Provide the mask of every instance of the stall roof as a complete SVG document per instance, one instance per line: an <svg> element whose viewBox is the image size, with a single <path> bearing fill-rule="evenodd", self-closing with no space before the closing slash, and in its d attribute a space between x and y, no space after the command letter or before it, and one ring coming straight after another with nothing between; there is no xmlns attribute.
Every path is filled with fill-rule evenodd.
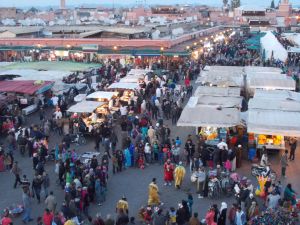
<svg viewBox="0 0 300 225"><path fill-rule="evenodd" d="M264 98L273 99L286 100L290 100L299 101L300 103L300 93L294 92L295 91L281 90L256 90L254 96L254 98Z"/></svg>
<svg viewBox="0 0 300 225"><path fill-rule="evenodd" d="M32 80L21 81L13 80L6 80L4 81L0 81L0 91L3 92L16 93L33 95L34 94L39 94L44 92L48 90L53 86L54 82L50 81L43 81L39 83L39 82Z"/></svg>
<svg viewBox="0 0 300 225"><path fill-rule="evenodd" d="M296 112L300 112L300 101L296 101L291 99L289 100L278 99L262 98L253 98L251 99L250 100L248 106L249 109L259 109L274 110L285 111Z"/></svg>
<svg viewBox="0 0 300 225"><path fill-rule="evenodd" d="M86 97L86 99L106 99L110 100L113 96L116 96L116 93L114 92L96 91L98 92L94 92Z"/></svg>
<svg viewBox="0 0 300 225"><path fill-rule="evenodd" d="M135 76L139 76L143 75L143 76L150 72L153 72L153 70L143 69L131 69L127 74L127 76L133 76L131 75Z"/></svg>
<svg viewBox="0 0 300 225"><path fill-rule="evenodd" d="M244 70L247 74L250 73L254 73L252 72L258 73L262 72L263 73L280 73L283 71L279 68L273 67L268 67L252 66L247 66L243 68L245 69Z"/></svg>
<svg viewBox="0 0 300 225"><path fill-rule="evenodd" d="M284 74L277 72L249 72L248 74L247 72L247 77L248 81L250 79L256 79L254 78L261 79L287 79L287 78L286 74Z"/></svg>
<svg viewBox="0 0 300 225"><path fill-rule="evenodd" d="M74 101L76 102L80 102L86 99L86 94L78 94L78 95L74 97Z"/></svg>
<svg viewBox="0 0 300 225"><path fill-rule="evenodd" d="M234 108L225 108L219 109L216 107L201 106L198 106L194 107L185 107L177 123L177 126L190 127L198 127L209 126L218 128L225 127L232 127L240 124L241 123L240 118L240 112L238 109Z"/></svg>
<svg viewBox="0 0 300 225"><path fill-rule="evenodd" d="M257 78L253 79L250 79L249 86L249 88L258 89L270 89L287 90L295 90L296 87L295 82L293 79L262 79Z"/></svg>
<svg viewBox="0 0 300 225"><path fill-rule="evenodd" d="M300 137L300 112L276 111L270 110L249 109L248 114L247 131L250 133L262 134L271 135L276 135L289 136Z"/></svg>
<svg viewBox="0 0 300 225"><path fill-rule="evenodd" d="M139 84L137 83L126 83L116 82L118 83L114 83L109 86L109 89L121 89L134 90L138 88L139 86Z"/></svg>
<svg viewBox="0 0 300 225"><path fill-rule="evenodd" d="M200 76L197 78L196 83L208 83L216 86L233 87L241 87L243 84L243 73L240 67L234 69L231 67L229 67L230 69L224 66L224 70L218 69L216 71L214 67L209 67L211 68L207 71L201 71Z"/></svg>
<svg viewBox="0 0 300 225"><path fill-rule="evenodd" d="M120 79L119 82L120 83L138 83L140 79L142 79L145 77L143 76L127 76L125 77Z"/></svg>
<svg viewBox="0 0 300 225"><path fill-rule="evenodd" d="M94 110L103 105L107 103L102 102L88 101L82 101L72 106L67 110L68 112L77 113L92 113Z"/></svg>
<svg viewBox="0 0 300 225"><path fill-rule="evenodd" d="M242 103L242 97L231 97L217 96L213 96L201 95L203 96L191 97L188 103L188 106L191 107L195 107L200 105L214 107L233 107L240 108Z"/></svg>
<svg viewBox="0 0 300 225"><path fill-rule="evenodd" d="M201 86L200 86L198 86L194 94L194 96L206 95L215 96L240 96L240 88L220 87Z"/></svg>

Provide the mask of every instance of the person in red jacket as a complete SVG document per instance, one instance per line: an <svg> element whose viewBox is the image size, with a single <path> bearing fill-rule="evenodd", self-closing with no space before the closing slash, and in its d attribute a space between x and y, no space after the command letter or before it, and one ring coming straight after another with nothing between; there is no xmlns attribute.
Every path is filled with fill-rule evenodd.
<svg viewBox="0 0 300 225"><path fill-rule="evenodd" d="M46 208L43 215L43 221L44 225L51 225L53 220L53 214L54 213L50 212L50 210Z"/></svg>
<svg viewBox="0 0 300 225"><path fill-rule="evenodd" d="M2 219L0 220L0 224L5 225L11 225L12 223L12 221L10 217L9 216L9 210L7 209L5 209L4 215Z"/></svg>
<svg viewBox="0 0 300 225"><path fill-rule="evenodd" d="M170 159L167 159L167 160L164 165L164 175L165 185L171 185L171 183L173 180L173 176L174 168L173 164L172 164Z"/></svg>

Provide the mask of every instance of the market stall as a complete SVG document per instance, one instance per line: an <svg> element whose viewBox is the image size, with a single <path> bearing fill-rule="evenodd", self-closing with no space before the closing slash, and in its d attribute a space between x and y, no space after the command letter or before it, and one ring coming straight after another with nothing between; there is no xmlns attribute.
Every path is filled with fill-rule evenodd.
<svg viewBox="0 0 300 225"><path fill-rule="evenodd" d="M119 82L111 84L108 88L108 90L110 90L118 92L119 100L122 105L128 105L131 99L134 98L135 98L135 90L139 89L140 87L138 83L126 83Z"/></svg>
<svg viewBox="0 0 300 225"><path fill-rule="evenodd" d="M210 66L208 71L204 70L202 71L196 81L196 83L199 83L204 86L208 86L227 87L243 87L243 67L239 67L233 68L235 67L219 66Z"/></svg>
<svg viewBox="0 0 300 225"><path fill-rule="evenodd" d="M296 85L294 80L290 78L287 77L286 79L262 79L258 78L250 79L248 87L248 92L250 95L252 97L257 89L272 90L293 90L293 92L296 88Z"/></svg>
<svg viewBox="0 0 300 225"><path fill-rule="evenodd" d="M222 139L226 140L229 134L229 128L235 127L241 124L240 110L242 99L241 97L231 97L203 96L198 97L191 97L189 101L183 111L177 123L177 126L194 127L196 128L198 134L202 135L206 139L206 143L210 145L215 145L219 143Z"/></svg>
<svg viewBox="0 0 300 225"><path fill-rule="evenodd" d="M101 91L97 91L95 92L94 92L87 96L86 99L89 100L103 102L109 102L112 98L117 97L118 93L116 92L109 92Z"/></svg>
<svg viewBox="0 0 300 225"><path fill-rule="evenodd" d="M285 137L298 137L300 134L300 94L286 91L280 91L262 91L256 94L249 102L249 108L247 122L247 130L249 134L249 143L256 142L256 146L259 150L264 146L268 149L285 149L285 143L284 141ZM272 96L278 96L273 99Z"/></svg>
<svg viewBox="0 0 300 225"><path fill-rule="evenodd" d="M99 126L104 122L105 122L109 113L108 107L107 103L102 102L88 101L82 101L70 107L67 111L70 113L72 113L71 118L77 121L75 122L78 123L80 127L85 126L84 130L88 132L92 132L95 128Z"/></svg>
<svg viewBox="0 0 300 225"><path fill-rule="evenodd" d="M6 81L0 81L0 92L5 92L9 94L7 95L11 95L15 96L18 100L22 109L22 113L23 112L25 116L37 110L39 102L43 105L47 102L47 98L51 97L50 96L49 90L50 90L54 83L55 82L49 81L38 81L30 80L22 81L12 80L8 80Z"/></svg>

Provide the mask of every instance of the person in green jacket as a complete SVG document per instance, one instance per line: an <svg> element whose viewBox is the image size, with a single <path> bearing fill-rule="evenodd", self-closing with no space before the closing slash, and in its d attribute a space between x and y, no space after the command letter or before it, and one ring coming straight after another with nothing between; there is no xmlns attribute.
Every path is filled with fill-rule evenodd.
<svg viewBox="0 0 300 225"><path fill-rule="evenodd" d="M290 183L288 184L287 185L284 191L284 200L287 201L291 201L292 205L295 205L296 203L296 192L292 189L292 185Z"/></svg>

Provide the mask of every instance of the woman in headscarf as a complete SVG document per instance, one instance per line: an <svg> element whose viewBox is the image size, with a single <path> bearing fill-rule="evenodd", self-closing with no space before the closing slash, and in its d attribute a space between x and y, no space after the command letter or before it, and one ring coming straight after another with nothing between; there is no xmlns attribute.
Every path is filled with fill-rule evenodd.
<svg viewBox="0 0 300 225"><path fill-rule="evenodd" d="M217 224L220 225L226 225L226 221L227 209L227 204L224 202L221 203L220 213Z"/></svg>
<svg viewBox="0 0 300 225"><path fill-rule="evenodd" d="M126 148L124 152L125 158L125 166L126 168L131 167L131 154L128 148Z"/></svg>

